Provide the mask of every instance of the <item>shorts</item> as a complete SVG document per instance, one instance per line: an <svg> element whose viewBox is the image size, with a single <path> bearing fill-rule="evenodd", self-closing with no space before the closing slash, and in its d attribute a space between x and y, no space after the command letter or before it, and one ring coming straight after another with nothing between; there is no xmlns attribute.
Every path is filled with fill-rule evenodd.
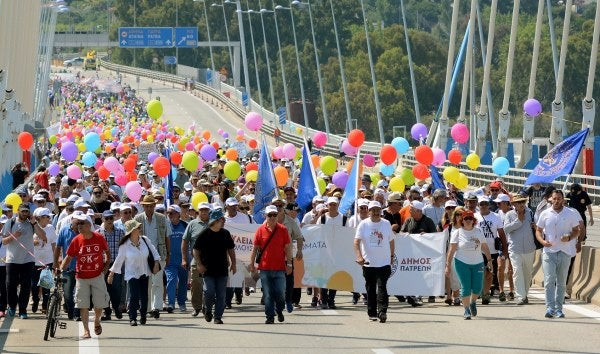
<svg viewBox="0 0 600 354"><path fill-rule="evenodd" d="M87 279L76 278L75 295L75 308L90 308L90 296L92 300L94 308L105 308L109 306L109 297L103 275L96 276L98 277Z"/></svg>

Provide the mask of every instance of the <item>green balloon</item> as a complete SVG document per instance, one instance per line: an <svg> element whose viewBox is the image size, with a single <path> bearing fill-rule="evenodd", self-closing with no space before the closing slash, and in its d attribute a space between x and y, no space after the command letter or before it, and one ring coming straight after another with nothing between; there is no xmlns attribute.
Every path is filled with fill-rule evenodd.
<svg viewBox="0 0 600 354"><path fill-rule="evenodd" d="M198 155L194 152L190 151L188 151L183 154L182 161L182 165L187 171L192 172L196 171L198 167L199 161Z"/></svg>
<svg viewBox="0 0 600 354"><path fill-rule="evenodd" d="M163 112L163 107L161 102L157 100L152 100L147 103L146 109L149 117L156 121L158 119L162 116Z"/></svg>
<svg viewBox="0 0 600 354"><path fill-rule="evenodd" d="M238 179L237 178L241 175L241 168L240 164L236 161L229 161L225 164L224 169L224 176L233 181Z"/></svg>
<svg viewBox="0 0 600 354"><path fill-rule="evenodd" d="M371 180L371 184L373 185L377 185L378 181L380 180L380 176L379 173L371 173L369 176Z"/></svg>
<svg viewBox="0 0 600 354"><path fill-rule="evenodd" d="M329 176L334 175L332 174L336 172L337 166L337 161L334 157L330 156L324 156L320 161L320 166L321 170L324 174Z"/></svg>
<svg viewBox="0 0 600 354"><path fill-rule="evenodd" d="M415 178L413 174L411 169L405 168L401 171L400 176L404 182L406 186L412 186L415 182Z"/></svg>
<svg viewBox="0 0 600 354"><path fill-rule="evenodd" d="M325 192L326 188L326 183L324 179L318 176L317 181L320 193L323 194Z"/></svg>

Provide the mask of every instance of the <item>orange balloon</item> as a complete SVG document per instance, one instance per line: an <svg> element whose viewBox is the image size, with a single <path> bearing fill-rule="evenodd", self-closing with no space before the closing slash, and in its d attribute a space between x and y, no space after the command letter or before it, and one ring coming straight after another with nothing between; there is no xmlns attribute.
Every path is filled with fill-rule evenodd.
<svg viewBox="0 0 600 354"><path fill-rule="evenodd" d="M346 170L348 174L350 174L354 164L355 160L350 160L346 167ZM361 176L363 175L364 165L362 161L359 164L359 176Z"/></svg>
<svg viewBox="0 0 600 354"><path fill-rule="evenodd" d="M130 158L137 162L139 158L140 157L136 154L130 154L129 157Z"/></svg>
<svg viewBox="0 0 600 354"><path fill-rule="evenodd" d="M363 132L362 131L358 129L353 129L355 130L350 131L348 135L348 143L354 147L359 147L363 144L365 140L365 136Z"/></svg>
<svg viewBox="0 0 600 354"><path fill-rule="evenodd" d="M165 177L169 174L171 167L168 159L162 156L160 156L155 159L153 163L153 168L156 174L161 177Z"/></svg>
<svg viewBox="0 0 600 354"><path fill-rule="evenodd" d="M134 145L137 147L139 147L140 143L141 143L139 139L135 139L134 141Z"/></svg>
<svg viewBox="0 0 600 354"><path fill-rule="evenodd" d="M129 172L134 170L136 165L136 161L130 157L127 157L123 162L123 166L125 170Z"/></svg>
<svg viewBox="0 0 600 354"><path fill-rule="evenodd" d="M104 132L100 133L99 136L101 141L105 141L106 139Z"/></svg>
<svg viewBox="0 0 600 354"><path fill-rule="evenodd" d="M22 150L28 150L33 144L33 136L31 133L27 132L21 132L18 136L18 143Z"/></svg>
<svg viewBox="0 0 600 354"><path fill-rule="evenodd" d="M240 135L236 136L236 140L239 141L243 141L245 138L242 136L238 136Z"/></svg>
<svg viewBox="0 0 600 354"><path fill-rule="evenodd" d="M209 140L211 136L211 135L210 131L206 130L203 130L202 133L202 137L207 140Z"/></svg>
<svg viewBox="0 0 600 354"><path fill-rule="evenodd" d="M289 177L289 174L286 168L282 166L276 166L273 171L276 179L277 186L281 187L286 185L288 181Z"/></svg>
<svg viewBox="0 0 600 354"><path fill-rule="evenodd" d="M135 181L137 180L137 176L135 172L131 171L127 171L129 172L126 172L126 176L128 179L128 181Z"/></svg>
<svg viewBox="0 0 600 354"><path fill-rule="evenodd" d="M238 159L238 152L234 148L230 148L226 150L225 156L226 158L231 161L234 161Z"/></svg>
<svg viewBox="0 0 600 354"><path fill-rule="evenodd" d="M250 171L254 170L258 171L258 165L254 162L249 162L248 164L247 162L245 169L246 171Z"/></svg>
<svg viewBox="0 0 600 354"><path fill-rule="evenodd" d="M311 155L312 164L314 168L318 168L316 167L320 166L320 157L317 155Z"/></svg>
<svg viewBox="0 0 600 354"><path fill-rule="evenodd" d="M257 141L254 139L250 139L248 142L248 146L253 149L256 149L258 145Z"/></svg>
<svg viewBox="0 0 600 354"><path fill-rule="evenodd" d="M426 179L430 176L430 172L426 165L420 163L413 166L412 170L414 177L420 180L422 180Z"/></svg>
<svg viewBox="0 0 600 354"><path fill-rule="evenodd" d="M194 144L199 144L200 142L200 138L199 136L195 136L193 140Z"/></svg>
<svg viewBox="0 0 600 354"><path fill-rule="evenodd" d="M171 152L170 157L171 163L175 164L173 165L177 165L181 164L182 160L182 154L179 152Z"/></svg>
<svg viewBox="0 0 600 354"><path fill-rule="evenodd" d="M128 153L131 149L129 144L125 143L127 144L123 144L123 149L124 153Z"/></svg>
<svg viewBox="0 0 600 354"><path fill-rule="evenodd" d="M105 152L107 153L111 153L111 152L113 148L111 145L106 145L105 148Z"/></svg>
<svg viewBox="0 0 600 354"><path fill-rule="evenodd" d="M176 143L178 141L178 137L174 135L174 137L173 135L170 139L172 143Z"/></svg>
<svg viewBox="0 0 600 354"><path fill-rule="evenodd" d="M462 158L462 154L461 154L460 150L456 149L452 149L448 154L448 160L453 164L457 165L461 162Z"/></svg>
<svg viewBox="0 0 600 354"><path fill-rule="evenodd" d="M433 158L434 158L432 149L429 146L425 145L419 145L415 150L415 157L417 161L425 165L429 165L433 162Z"/></svg>

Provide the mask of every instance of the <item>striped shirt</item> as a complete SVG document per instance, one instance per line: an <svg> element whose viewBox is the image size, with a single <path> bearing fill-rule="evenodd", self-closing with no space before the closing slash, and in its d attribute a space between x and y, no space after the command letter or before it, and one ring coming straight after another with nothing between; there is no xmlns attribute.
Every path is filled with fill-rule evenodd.
<svg viewBox="0 0 600 354"><path fill-rule="evenodd" d="M111 257L111 263L115 260L117 256L119 248L119 242L124 235L124 231L120 228L114 227L112 232L108 232L105 228L103 224L98 231L100 234L104 236L108 244Z"/></svg>

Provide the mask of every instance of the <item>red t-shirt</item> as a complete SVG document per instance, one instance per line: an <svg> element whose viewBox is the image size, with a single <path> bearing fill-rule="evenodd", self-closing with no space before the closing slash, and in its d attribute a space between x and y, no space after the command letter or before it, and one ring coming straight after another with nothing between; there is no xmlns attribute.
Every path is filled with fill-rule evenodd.
<svg viewBox="0 0 600 354"><path fill-rule="evenodd" d="M49 173L46 171L42 172L38 172L34 177L35 182L41 186L41 188L48 189L49 189Z"/></svg>
<svg viewBox="0 0 600 354"><path fill-rule="evenodd" d="M85 279L90 279L101 275L104 267L104 259L103 255L106 250L108 250L108 245L106 239L101 235L94 232L92 238L86 240L82 234L78 234L71 242L67 250L67 255L76 258L76 278Z"/></svg>
<svg viewBox="0 0 600 354"><path fill-rule="evenodd" d="M287 228L278 222L275 227L275 231L270 242L269 243L266 248L264 247L272 232L267 228L266 224L262 224L257 230L255 234L253 244L260 247L263 250L260 263L258 263L258 270L272 270L283 271L286 269L285 258L285 247L290 241L290 237Z"/></svg>

